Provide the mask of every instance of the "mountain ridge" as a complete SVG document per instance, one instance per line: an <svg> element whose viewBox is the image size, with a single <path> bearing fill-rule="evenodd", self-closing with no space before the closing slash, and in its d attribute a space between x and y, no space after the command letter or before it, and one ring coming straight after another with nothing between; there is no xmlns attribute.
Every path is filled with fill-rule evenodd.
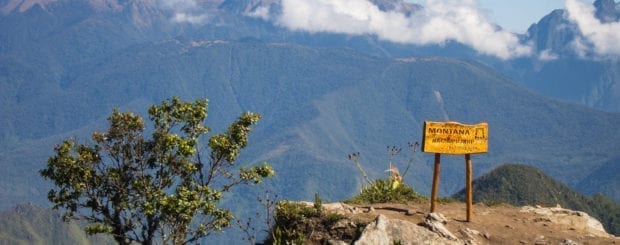
<svg viewBox="0 0 620 245"><path fill-rule="evenodd" d="M221 129L239 113L248 110L262 112L264 119L255 132L256 142L248 147L248 155L274 156L263 145L288 150L275 155L275 159L254 159L273 161L290 183L286 189L296 185L309 187L307 194L321 189L335 191L328 198L337 198L354 191L359 179L346 179L341 183L313 180L322 170L313 163L355 173L354 166L344 160L347 153L360 151L372 173L382 173L385 167L375 164L386 160L378 151L387 145L419 140L423 120L456 120L469 123L485 120L489 122L491 133L490 154L477 156L481 172L498 162L507 161L529 162L548 171L554 176L572 176L561 180L575 186L580 179L572 178L593 171L593 167L613 159L618 148L613 134L599 139L616 122L620 123L620 115L596 111L546 98L478 63L446 58L417 58L414 63L368 56L355 51L332 48L315 48L296 45L235 42L193 47L191 52L186 51L187 45L170 42L154 46L146 45L144 49L110 59L104 64L96 64L64 85L64 89L47 91L49 96L32 97L32 104L43 110L20 122L21 127L28 128L28 122L54 115L54 104L42 103L52 98L71 98L62 105L73 109L63 115L81 114L80 118L66 121L78 128L91 125L101 125L103 116L114 104L137 112L145 110L141 108L162 98L177 95L186 98L206 97L211 100L214 130ZM431 169L428 155L415 155L419 168L412 179L427 191ZM445 173L456 181L444 185L443 193L455 191L464 175L458 173L461 166L448 166ZM29 160L3 152L10 161L32 162L34 166L43 166L44 158ZM287 167L287 162L296 162L309 172L302 175ZM140 107L126 106L141 99ZM583 159L592 163L589 167L580 164ZM462 103L463 96L469 97L467 105ZM346 190L331 189L341 184ZM528 108L522 115L513 113ZM280 67L278 72L273 72L273 67ZM448 162L454 162L455 158L446 158ZM29 124L34 128L41 124ZM92 128L82 132L97 130Z"/></svg>
<svg viewBox="0 0 620 245"><path fill-rule="evenodd" d="M609 233L617 235L620 234L620 224L616 217L620 216L620 206L615 202L604 195L598 194L591 197L587 197L573 190L534 167L522 164L503 164L488 172L473 181L473 190L474 202L496 203L501 202L510 204L515 206L532 205L538 205L550 207L558 205L565 208L585 212L598 219ZM462 190L452 196L460 200L464 200L465 190Z"/></svg>
<svg viewBox="0 0 620 245"><path fill-rule="evenodd" d="M65 222L62 216L59 212L48 209L29 203L23 203L4 211L0 212L0 223L3 227L0 231L0 243L7 244L104 244L114 244L112 238L99 235L91 236L86 234L83 229L75 221Z"/></svg>

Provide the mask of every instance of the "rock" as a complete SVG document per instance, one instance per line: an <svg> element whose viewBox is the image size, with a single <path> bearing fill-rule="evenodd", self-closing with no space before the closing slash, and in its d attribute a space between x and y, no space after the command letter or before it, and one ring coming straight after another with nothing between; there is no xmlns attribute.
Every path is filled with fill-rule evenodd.
<svg viewBox="0 0 620 245"><path fill-rule="evenodd" d="M356 225L355 223L351 221L346 219L342 219L335 223L331 228L334 229L344 229L354 227L356 227Z"/></svg>
<svg viewBox="0 0 620 245"><path fill-rule="evenodd" d="M341 202L337 202L335 203L330 203L322 204L322 208L327 212L330 213L335 213L343 215L350 214L359 214L364 212L359 208ZM314 203L313 202L303 201L298 201L300 202L295 202L295 203L307 206L308 207L314 207Z"/></svg>
<svg viewBox="0 0 620 245"><path fill-rule="evenodd" d="M560 244L561 245L578 245L578 243L569 239L567 239L563 240Z"/></svg>
<svg viewBox="0 0 620 245"><path fill-rule="evenodd" d="M336 240L328 240L327 243L329 245L348 245L348 243L344 241Z"/></svg>
<svg viewBox="0 0 620 245"><path fill-rule="evenodd" d="M478 236L482 234L479 231L468 228L461 228L459 231L465 236L469 238L475 238L475 236Z"/></svg>
<svg viewBox="0 0 620 245"><path fill-rule="evenodd" d="M390 245L399 242L402 244L463 244L463 241L453 240L448 239L415 224L407 221L396 219L390 219L383 215L379 215L374 221L367 226L358 240L353 244L366 245Z"/></svg>
<svg viewBox="0 0 620 245"><path fill-rule="evenodd" d="M443 224L447 224L447 220L448 221L443 214L439 213L429 213L429 214L426 219L435 222L439 222Z"/></svg>
<svg viewBox="0 0 620 245"><path fill-rule="evenodd" d="M570 229L584 231L600 237L611 237L605 230L602 224L596 219L584 212L565 209L558 206L557 207L547 208L538 206L534 207L529 206L525 206L521 208L520 212L526 212L538 214L543 217L538 217L533 221L538 222L542 221L566 226Z"/></svg>
<svg viewBox="0 0 620 245"><path fill-rule="evenodd" d="M345 210L349 210L347 211L352 214L356 214L363 213L363 212L360 208L356 207L350 207Z"/></svg>
<svg viewBox="0 0 620 245"><path fill-rule="evenodd" d="M447 223L447 220L442 214L438 213L430 213L426 218L426 219L422 225L426 227L430 230L448 239L453 240L458 240L456 236L451 233L451 232L443 225Z"/></svg>
<svg viewBox="0 0 620 245"><path fill-rule="evenodd" d="M533 220L535 222L551 222L551 219L546 217L538 217Z"/></svg>
<svg viewBox="0 0 620 245"><path fill-rule="evenodd" d="M466 244L480 244L479 240L477 239L481 237L487 240L489 240L491 236L487 233L482 233L476 230L468 228L462 228L458 231L466 238Z"/></svg>
<svg viewBox="0 0 620 245"><path fill-rule="evenodd" d="M541 235L537 237L534 244L537 245L544 245L548 244L548 242L546 238L543 236Z"/></svg>

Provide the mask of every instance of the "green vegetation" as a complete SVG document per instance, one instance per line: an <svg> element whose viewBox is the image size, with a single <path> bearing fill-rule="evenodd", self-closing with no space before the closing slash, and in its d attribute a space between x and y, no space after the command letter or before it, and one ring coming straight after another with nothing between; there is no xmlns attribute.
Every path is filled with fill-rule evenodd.
<svg viewBox="0 0 620 245"><path fill-rule="evenodd" d="M437 203L442 204L447 204L459 201L451 197L438 197L437 202Z"/></svg>
<svg viewBox="0 0 620 245"><path fill-rule="evenodd" d="M360 194L346 201L347 203L360 204L387 203L414 203L426 200L427 198L415 192L413 188L405 184L400 184L395 187L394 182L396 181L389 179L377 179L374 183L363 188Z"/></svg>
<svg viewBox="0 0 620 245"><path fill-rule="evenodd" d="M287 242L292 242L296 244L300 244L304 242L305 236L310 233L306 229L311 227L315 222L312 222L321 218L323 214L323 210L313 207L309 207L303 204L296 203L285 201L281 201L276 207L274 232L275 236L272 238L274 244L284 244Z"/></svg>
<svg viewBox="0 0 620 245"><path fill-rule="evenodd" d="M322 200L316 192L315 194L315 200L312 207L302 203L297 203L285 201L278 202L275 209L275 223L272 228L271 238L266 242L276 244L303 244L306 240L319 241L327 241L329 237L336 237L340 240L347 241L354 241L361 233L366 224L362 223L357 225L359 227L348 227L348 229L341 230L341 234L334 234L335 230L331 228L339 221L347 217L334 213L326 213L322 206ZM403 183L403 179L393 162L395 156L401 152L401 149L394 146L388 146L387 150L390 157L388 162L389 174L386 179L378 179L373 182L370 181L366 171L359 162L359 157L360 153L353 153L348 155L349 160L355 163L357 168L368 184L362 188L360 194L345 201L346 203L357 204L396 203L415 203L427 200L425 197L415 192L413 188ZM415 148L419 145L409 143L409 147L412 153L415 153ZM410 156L405 175L410 167L413 159ZM323 237L310 237L314 234L316 236L325 236Z"/></svg>
<svg viewBox="0 0 620 245"><path fill-rule="evenodd" d="M266 243L271 244L303 244L309 239L314 241L321 240L321 237L309 237L318 234L324 234L331 235L335 232L332 228L339 221L347 217L336 213L330 213L325 211L322 205L322 201L317 192L313 205L309 206L305 204L286 201L278 202L275 208L275 223L271 230L271 236L267 239ZM338 235L337 237L351 240L359 235L358 233L362 229L349 229ZM322 238L327 240L327 237Z"/></svg>
<svg viewBox="0 0 620 245"><path fill-rule="evenodd" d="M347 203L360 204L387 203L403 203L418 202L426 200L426 198L419 194L411 187L404 183L403 180L411 166L413 161L413 155L419 145L416 141L416 144L408 143L410 154L406 169L402 176L394 163L394 159L403 149L395 146L387 146L387 152L389 156L388 165L388 177L385 179L376 179L373 183L369 179L367 173L359 162L360 152L354 153L348 155L349 160L355 163L358 169L368 184L363 187L359 195L353 197L345 202Z"/></svg>
<svg viewBox="0 0 620 245"><path fill-rule="evenodd" d="M600 221L608 232L616 235L620 234L620 206L609 198L601 194L598 194L591 197L587 197L572 190L563 184L548 176L540 170L530 166L519 164L504 164L478 178L473 183L474 194L474 202L483 202L489 205L498 205L505 203L516 206L531 205L554 206L558 204L565 208L581 211L588 213ZM464 200L464 189L453 196L453 197L460 200Z"/></svg>
<svg viewBox="0 0 620 245"><path fill-rule="evenodd" d="M76 143L72 138L55 147L55 155L49 158L47 168L40 171L42 176L53 181L56 188L50 191L48 197L55 207L65 210L67 217L84 218L90 223L85 229L88 234L110 233L119 244L129 244L135 242L151 244L157 241L174 244L191 243L231 225L234 216L230 210L218 207L223 195L236 185L261 183L264 178L274 176L274 170L267 164L248 168L236 166L235 162L241 150L247 146L250 127L258 122L260 115L251 112L243 113L224 133L211 136L208 141L209 154L203 156L200 141L210 130L204 125L208 103L206 99L200 99L193 102L182 102L176 97L149 108L149 119L154 123L151 138L144 137L146 128L142 118L134 113L122 113L115 109L108 119L110 125L107 132L96 132L92 134L93 145Z"/></svg>

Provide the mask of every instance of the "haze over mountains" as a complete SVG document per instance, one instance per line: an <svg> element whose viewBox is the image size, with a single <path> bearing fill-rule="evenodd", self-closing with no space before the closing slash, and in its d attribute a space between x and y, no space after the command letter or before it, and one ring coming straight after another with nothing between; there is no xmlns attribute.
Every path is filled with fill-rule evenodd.
<svg viewBox="0 0 620 245"><path fill-rule="evenodd" d="M29 201L44 204L50 185L38 176L55 144L67 137L77 137L86 141L90 132L106 128L105 119L113 106L143 114L149 105L173 96L188 100L203 97L210 99L209 123L216 133L242 112L249 110L261 113L264 117L252 136L243 162L248 164L270 161L279 175L268 186L290 199L310 199L316 191L329 200L340 200L358 191L362 181L354 165L346 160L347 153L362 152L361 161L374 178L384 177L388 157L384 146L420 141L423 120L452 120L468 123L487 121L491 130L489 154L473 156L476 176L503 162L528 163L586 195L602 192L619 201L620 136L615 129L620 123L620 73L615 46L602 48L593 34L579 24L580 8L554 11L521 35L508 33L480 19L470 25L480 27L478 34L489 33L494 49L458 35L439 36L436 41L424 42L411 33L412 41L393 40L380 28L365 28L374 24L357 19L345 30L322 23L305 26L286 22L291 6L289 1L241 0L163 2L143 0L115 1L49 0L0 0L0 155L0 209ZM372 16L393 24L428 23L450 6L418 6L395 0L361 2L358 7L368 8ZM462 157L445 156L443 160L441 195L449 195L462 188L464 181ZM432 165L430 155L414 153L413 167L405 180L422 193L430 192ZM619 17L618 4L610 0L596 2L594 15L603 29L615 28ZM317 5L327 16L341 6ZM397 158L397 166L404 168L408 157L404 153ZM351 13L337 16L344 23L356 16ZM404 34L412 29L395 27L395 31ZM582 40L583 49L575 49L576 40ZM448 24L463 31L470 27Z"/></svg>

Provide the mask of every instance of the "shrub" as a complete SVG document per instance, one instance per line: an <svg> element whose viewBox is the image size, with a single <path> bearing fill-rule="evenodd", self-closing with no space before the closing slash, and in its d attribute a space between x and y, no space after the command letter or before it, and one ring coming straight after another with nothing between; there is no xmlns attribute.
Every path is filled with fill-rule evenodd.
<svg viewBox="0 0 620 245"><path fill-rule="evenodd" d="M347 203L358 204L388 203L408 203L412 202L417 203L426 200L426 198L418 193L411 187L403 183L402 184L394 185L394 180L388 179L379 179L370 185L363 188L360 194L346 201Z"/></svg>
<svg viewBox="0 0 620 245"><path fill-rule="evenodd" d="M332 230L332 226L346 217L340 214L325 212L322 205L322 201L319 196L315 193L315 201L313 205L309 206L305 204L286 201L278 202L275 208L275 223L272 229L272 236L264 243L269 244L303 244L310 240L320 237L325 238L329 237Z"/></svg>

